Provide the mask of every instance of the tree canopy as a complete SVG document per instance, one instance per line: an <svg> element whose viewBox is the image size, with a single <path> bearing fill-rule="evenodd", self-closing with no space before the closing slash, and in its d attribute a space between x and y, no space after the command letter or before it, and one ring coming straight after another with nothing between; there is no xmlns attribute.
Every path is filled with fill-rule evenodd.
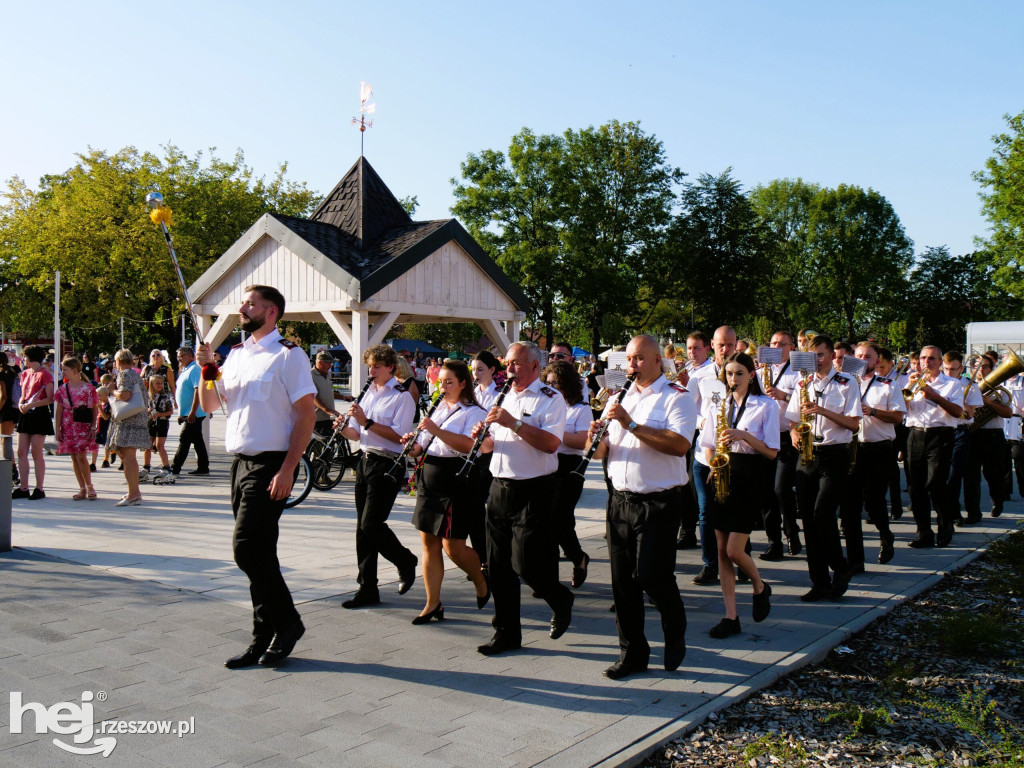
<svg viewBox="0 0 1024 768"><path fill-rule="evenodd" d="M52 328L55 270L61 273L62 329L80 345L110 347L116 343L121 316L135 320L125 338L132 344L173 346L184 304L163 239L148 217L145 195L158 188L173 211L172 237L186 283L194 282L261 214L271 210L300 217L310 212L318 195L304 184L286 179L286 164L270 180L255 176L239 150L231 160L220 159L212 149L207 159L202 152L190 157L171 144L161 156L127 147L111 154L96 149L80 155L75 166L60 174L44 176L35 190L18 177L9 180L0 211L0 323L28 334L46 335Z"/></svg>
<svg viewBox="0 0 1024 768"><path fill-rule="evenodd" d="M984 188L980 194L983 204L982 210L992 228L990 238L978 240L986 252L986 257L994 270L992 276L995 283L1019 298L1024 298L1024 111L1014 116L1004 115L1009 130L993 137L995 148L993 156L986 161L985 170L974 173L974 177Z"/></svg>

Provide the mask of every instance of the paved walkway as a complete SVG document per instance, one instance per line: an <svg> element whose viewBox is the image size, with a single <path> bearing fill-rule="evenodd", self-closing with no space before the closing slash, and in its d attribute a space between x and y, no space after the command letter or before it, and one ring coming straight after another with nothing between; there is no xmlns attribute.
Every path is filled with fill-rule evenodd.
<svg viewBox="0 0 1024 768"><path fill-rule="evenodd" d="M221 419L214 419L214 468L210 477L181 477L176 486L144 486L145 506L117 509L112 504L123 492L119 472L102 469L97 475L98 502L73 502L74 481L67 458L49 457L45 501L14 501L13 551L0 557L0 765L37 766L397 766L567 766L626 765L689 725L823 653L905 597L915 594L1019 522L1024 504L1008 503L1004 516L957 534L950 548L916 551L905 546L913 531L906 518L893 526L899 541L896 560L856 578L843 602L805 605L797 597L809 587L804 557L758 565L774 589L773 612L761 625L749 621L749 591L739 600L744 633L722 642L706 635L723 613L718 587L696 587L689 581L699 568L698 551L681 552L677 571L689 621L688 656L679 672L661 670L661 633L656 611L649 611L648 632L653 648L650 674L614 683L601 674L618 657L603 531L604 489L596 467L592 468L578 513L578 532L592 560L589 580L577 594L572 629L558 642L547 638L549 609L523 591L524 649L487 659L474 650L491 636L491 607L476 611L473 588L457 570L448 569L443 594L447 620L416 628L409 623L423 605L421 581L404 597L393 592L398 577L389 566L381 568L383 605L370 610L344 611L339 602L356 589L351 479L329 493L315 492L282 520L281 560L308 630L288 664L278 669L225 670L223 660L244 648L249 634L249 600L245 579L231 561L231 524ZM56 733L34 733L35 714L22 714L23 733L12 733L9 692L20 692L22 702L83 704L83 691L94 692L95 720L194 721L195 733L184 735L123 733L109 757L71 755L53 744ZM402 498L390 519L401 540L418 552L418 536L409 523L413 500ZM868 562L878 554L869 533ZM764 548L763 534L755 534L755 552Z"/></svg>

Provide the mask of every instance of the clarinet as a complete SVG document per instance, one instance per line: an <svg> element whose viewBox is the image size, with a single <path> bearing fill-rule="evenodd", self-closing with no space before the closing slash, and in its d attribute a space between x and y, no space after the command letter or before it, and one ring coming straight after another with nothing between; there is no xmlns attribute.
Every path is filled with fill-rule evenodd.
<svg viewBox="0 0 1024 768"><path fill-rule="evenodd" d="M483 428L477 437L463 465L456 474L456 478L463 479L467 479L475 466L475 462L482 444L488 435L491 424L485 423ZM501 406L505 397L510 390L515 380L513 376L509 376L492 405L492 410Z"/></svg>
<svg viewBox="0 0 1024 768"><path fill-rule="evenodd" d="M405 445L402 452L394 461L391 467L386 471L386 475L392 482L397 483L404 477L405 461L420 435L423 429L417 429L415 433ZM443 399L439 392L437 397L430 405L424 417L430 419Z"/></svg>
<svg viewBox="0 0 1024 768"><path fill-rule="evenodd" d="M577 475L582 478L585 477L585 473L590 463L600 444L604 438L609 427L609 421L605 419L595 436L590 447L577 468L571 474ZM612 404L619 404L632 385L635 379L635 375L628 375L623 387L617 394Z"/></svg>
<svg viewBox="0 0 1024 768"><path fill-rule="evenodd" d="M360 403L374 379L371 375L367 380L353 403L358 406ZM340 432L346 428L349 420L351 416L347 414L344 420L336 432Z"/></svg>

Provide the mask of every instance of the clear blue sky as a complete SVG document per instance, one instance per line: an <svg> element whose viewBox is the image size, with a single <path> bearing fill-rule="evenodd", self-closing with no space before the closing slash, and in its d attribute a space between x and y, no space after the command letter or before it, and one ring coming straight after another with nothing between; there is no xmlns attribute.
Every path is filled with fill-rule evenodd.
<svg viewBox="0 0 1024 768"><path fill-rule="evenodd" d="M452 178L467 153L506 146L523 125L541 133L635 119L664 142L670 161L692 176L732 168L746 188L785 176L832 186L845 183L874 188L890 200L918 249L941 245L963 254L986 229L971 172L982 168L1005 114L1024 110L1024 2L633 2L296 2L230 1L29 3L4 2L3 115L0 121L0 180L17 174L34 186L41 174L63 172L89 147L113 151L128 145L152 151L171 141L189 153L215 146L223 157L241 147L254 170L268 176L285 160L291 177L325 194L359 156L359 133L348 122L357 113L360 80L372 84L378 106L365 154L397 196L418 195L420 220L450 216Z"/></svg>

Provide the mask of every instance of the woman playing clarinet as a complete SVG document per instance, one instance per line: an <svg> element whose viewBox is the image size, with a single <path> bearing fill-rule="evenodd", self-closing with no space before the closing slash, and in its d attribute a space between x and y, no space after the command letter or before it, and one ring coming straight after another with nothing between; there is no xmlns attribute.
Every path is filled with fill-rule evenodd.
<svg viewBox="0 0 1024 768"><path fill-rule="evenodd" d="M418 432L403 436L403 442L417 440L409 456L424 456L421 469L417 474L417 498L412 523L420 531L423 551L423 577L426 593L426 602L420 614L412 620L413 625L427 624L431 619L444 620L444 610L441 600L441 586L444 573L443 552L470 577L476 589L478 609L483 609L491 596L477 553L466 544L475 499L455 476L473 446L472 429L488 415L474 399L473 384L467 365L461 361L448 361L439 369L438 382L442 399L432 416L421 421ZM481 446L481 452L490 452L494 441L488 436Z"/></svg>
<svg viewBox="0 0 1024 768"><path fill-rule="evenodd" d="M741 632L736 600L735 564L750 577L753 587L753 621L761 622L769 615L771 588L761 579L754 561L746 551L746 546L761 504L758 496L766 461L775 458L779 448L778 408L772 399L761 394L752 358L744 353L735 353L727 358L721 374L727 389L725 402L704 402L705 427L701 432L699 445L710 462L717 455L726 457L728 475L727 494L723 500L716 499L716 494L709 494L711 521L716 533L720 580L726 615L708 634L718 640Z"/></svg>

